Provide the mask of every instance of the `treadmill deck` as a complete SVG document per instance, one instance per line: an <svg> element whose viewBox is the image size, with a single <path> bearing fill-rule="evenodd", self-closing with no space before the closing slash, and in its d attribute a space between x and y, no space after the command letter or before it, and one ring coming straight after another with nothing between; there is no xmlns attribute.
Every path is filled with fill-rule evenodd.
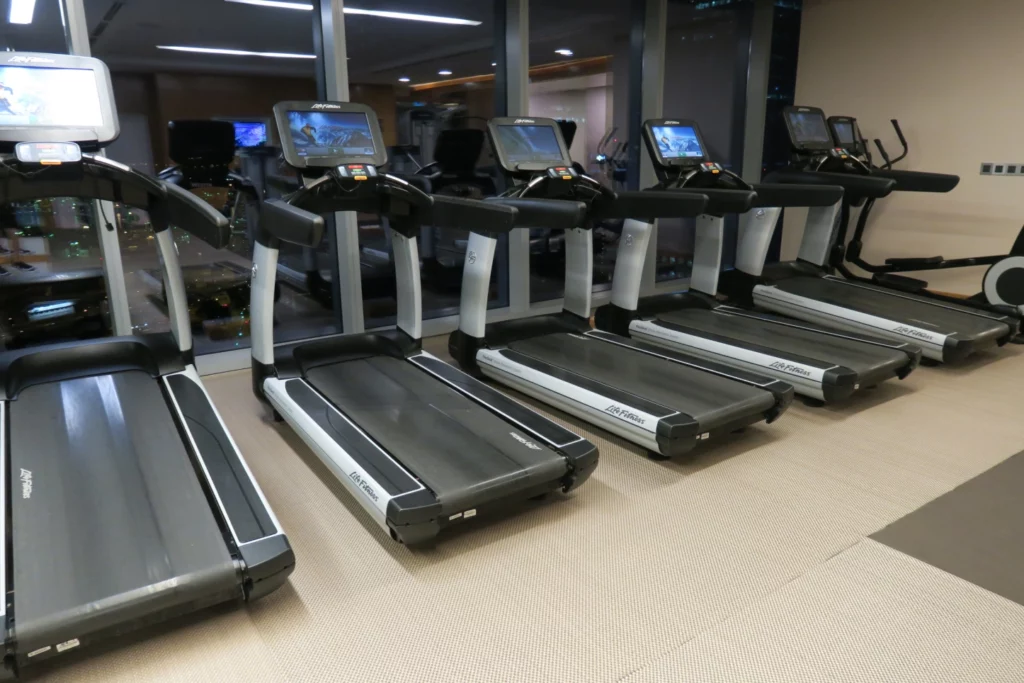
<svg viewBox="0 0 1024 683"><path fill-rule="evenodd" d="M908 354L899 350L805 329L739 315L733 315L723 310L689 308L660 314L659 319L713 339L734 343L784 359L807 363L825 369L836 367L847 368L857 373L860 382L871 384L894 376L897 371L908 363Z"/></svg>
<svg viewBox="0 0 1024 683"><path fill-rule="evenodd" d="M7 405L11 477L5 493L11 497L11 548L16 634L19 652L43 654L73 646L103 629L193 610L198 601L217 602L241 596L237 570L157 380L138 370L32 385Z"/></svg>
<svg viewBox="0 0 1024 683"><path fill-rule="evenodd" d="M443 512L454 512L476 507L503 497L563 478L567 473L567 461L563 456L530 438L527 434L408 361L388 356L371 356L313 368L305 373L306 381L319 392L431 491L441 503Z"/></svg>
<svg viewBox="0 0 1024 683"><path fill-rule="evenodd" d="M639 399L691 417L699 424L701 431L710 431L737 421L740 417L767 413L775 404L775 397L768 391L717 375L596 339L569 333L559 333L538 336L508 344L510 350L563 369L599 384L602 393L612 399L635 405Z"/></svg>

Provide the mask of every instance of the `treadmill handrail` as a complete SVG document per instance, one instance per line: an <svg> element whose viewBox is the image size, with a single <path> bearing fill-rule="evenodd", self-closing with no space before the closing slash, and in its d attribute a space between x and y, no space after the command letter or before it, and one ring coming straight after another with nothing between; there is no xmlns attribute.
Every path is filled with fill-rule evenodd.
<svg viewBox="0 0 1024 683"><path fill-rule="evenodd" d="M585 203L577 201L557 199L491 197L485 199L486 202L514 207L519 213L514 227L523 227L570 230L578 227L586 220L587 208Z"/></svg>
<svg viewBox="0 0 1024 683"><path fill-rule="evenodd" d="M769 184L790 184L839 186L847 193L858 197L879 198L887 196L895 189L896 181L879 177L839 173L803 170L788 168L774 171L765 176L764 181Z"/></svg>
<svg viewBox="0 0 1024 683"><path fill-rule="evenodd" d="M716 215L738 213L744 213L752 207L757 197L756 193L750 190L694 187L690 188L683 187L678 190L673 189L669 191L699 192L709 198L703 213Z"/></svg>
<svg viewBox="0 0 1024 683"><path fill-rule="evenodd" d="M951 191L959 185L960 175L915 171L884 169L872 169L872 176L881 178L890 179L896 182L894 191L940 193L946 193Z"/></svg>
<svg viewBox="0 0 1024 683"><path fill-rule="evenodd" d="M190 192L170 183L163 183L166 195L150 209L151 216L162 216L164 225L174 225L197 237L216 249L227 248L231 237L229 220L211 205Z"/></svg>
<svg viewBox="0 0 1024 683"><path fill-rule="evenodd" d="M80 163L49 167L41 175L38 168L27 168L13 157L3 157L4 164L0 166L0 202L5 203L36 200L64 196L116 202L149 211L155 232L160 232L174 225L219 248L226 246L230 239L228 219L196 196L174 185L138 172L120 163L92 155L83 155Z"/></svg>
<svg viewBox="0 0 1024 683"><path fill-rule="evenodd" d="M323 238L325 227L325 220L322 215L303 209L283 199L271 199L261 203L259 225L261 231L281 241L304 247L316 247Z"/></svg>
<svg viewBox="0 0 1024 683"><path fill-rule="evenodd" d="M596 220L617 218L649 221L660 218L695 217L705 213L709 198L701 190L692 192L684 191L661 192L645 190L616 192L614 200L600 201L591 207L590 218Z"/></svg>
<svg viewBox="0 0 1024 683"><path fill-rule="evenodd" d="M753 207L819 207L830 206L841 200L844 194L843 187L836 185L826 185L765 183L752 185L757 194Z"/></svg>
<svg viewBox="0 0 1024 683"><path fill-rule="evenodd" d="M446 227L470 230L491 236L507 233L517 225L518 208L504 203L487 202L471 199L440 195L431 195L433 205L429 223L437 227Z"/></svg>

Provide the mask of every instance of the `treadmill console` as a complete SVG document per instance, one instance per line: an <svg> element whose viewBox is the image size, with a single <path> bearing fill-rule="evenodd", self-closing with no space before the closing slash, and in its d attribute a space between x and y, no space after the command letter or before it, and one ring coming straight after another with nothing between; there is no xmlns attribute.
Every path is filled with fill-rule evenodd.
<svg viewBox="0 0 1024 683"><path fill-rule="evenodd" d="M555 179L565 175L575 178L577 173L553 174L548 169L565 169L572 172L572 161L557 121L549 118L502 117L493 119L488 124L488 134L498 163L505 172L515 176L529 176L544 173Z"/></svg>
<svg viewBox="0 0 1024 683"><path fill-rule="evenodd" d="M570 165L561 165L557 166L553 166L547 169L547 176L553 179L559 179L567 181L571 181L577 179L579 176L578 172Z"/></svg>
<svg viewBox="0 0 1024 683"><path fill-rule="evenodd" d="M671 119L646 120L642 129L643 138L660 178L666 175L666 171L676 172L682 170L696 170L711 162L705 146L697 123L691 120Z"/></svg>
<svg viewBox="0 0 1024 683"><path fill-rule="evenodd" d="M827 120L831 135L836 145L850 151L854 156L863 157L868 153L866 141L861 133L856 119L852 117L840 116L830 116Z"/></svg>
<svg viewBox="0 0 1024 683"><path fill-rule="evenodd" d="M336 169L338 176L360 180L376 177L376 168L387 163L386 151L377 116L371 108L362 104L341 102L288 101L275 104L274 113L285 161L296 169Z"/></svg>
<svg viewBox="0 0 1024 683"><path fill-rule="evenodd" d="M789 106L784 109L784 116L792 147L797 154L814 156L826 153L835 146L829 130L824 112L819 108L799 106Z"/></svg>
<svg viewBox="0 0 1024 683"><path fill-rule="evenodd" d="M93 58L52 54L7 52L0 54L0 153L14 153L17 143L68 143L89 151L98 150L115 140L120 132L109 72L104 62ZM47 149L25 147L18 159L30 163L61 160L64 164L70 162L74 156L69 147L55 146Z"/></svg>

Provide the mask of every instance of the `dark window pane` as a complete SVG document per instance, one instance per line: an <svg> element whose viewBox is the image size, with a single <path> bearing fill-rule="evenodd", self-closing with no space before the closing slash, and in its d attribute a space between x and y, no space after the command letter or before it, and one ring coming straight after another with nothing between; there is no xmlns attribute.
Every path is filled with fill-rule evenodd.
<svg viewBox="0 0 1024 683"><path fill-rule="evenodd" d="M451 0L440 2L406 3L396 9L461 21L453 24L348 14L346 22L352 100L372 106L378 115L388 149L390 173L418 176L435 193L478 198L495 195L497 188L493 159L483 134L487 120L496 115L494 69L495 57L493 3L473 0ZM468 231L425 225L419 236L424 319L457 314ZM359 215L360 255L366 327L393 324L396 308L394 270L390 231L375 215ZM500 241L491 280L490 307L508 306L507 240Z"/></svg>
<svg viewBox="0 0 1024 683"><path fill-rule="evenodd" d="M181 177L181 184L229 217L233 234L228 248L217 250L177 228L173 233L184 272L196 352L203 353L249 347L249 278L257 213L253 198L228 180L228 173L236 173L252 181L259 196L278 196L296 184L295 174L280 165L271 108L280 100L317 98L312 16L310 12L210 0L200 13L184 11L173 2L116 3L111 0L84 0L94 56L103 59L111 69L122 136L108 149L108 155L141 171ZM316 250L282 249L278 274L278 298L275 310L275 341L286 341L342 331L332 287L329 239ZM146 214L127 207L117 207L117 221L132 323L136 331L162 331L169 326L157 254ZM236 124L234 150L228 149L228 163L206 156L200 161L186 165L171 146L170 122L222 120ZM217 54L194 49L273 54ZM197 141L195 134L181 137L184 143ZM179 174L167 173L171 166L178 166Z"/></svg>
<svg viewBox="0 0 1024 683"><path fill-rule="evenodd" d="M576 125L570 145L571 158L587 173L611 187L625 189L628 128L630 3L625 0L566 0L558 2L532 2L530 8L530 67L529 114L568 122L570 130ZM565 259L564 240L561 231L533 229L530 236L530 280L531 302L561 298L564 289ZM606 221L594 229L594 289L605 289L610 285L622 221Z"/></svg>
<svg viewBox="0 0 1024 683"><path fill-rule="evenodd" d="M666 118L694 119L699 126L707 150L713 160L736 172L742 168L742 150L735 147L737 129L742 130L742 103L736 99L737 86L745 88L746 63L737 64L738 54L745 54L738 46L738 41L745 41L741 28L741 13L751 11L753 2L689 2L669 0L667 15L666 52L663 110ZM657 245L656 282L689 277L692 271L695 219L660 219ZM736 218L730 216L726 221L726 240L723 246L723 265L730 266L734 256Z"/></svg>

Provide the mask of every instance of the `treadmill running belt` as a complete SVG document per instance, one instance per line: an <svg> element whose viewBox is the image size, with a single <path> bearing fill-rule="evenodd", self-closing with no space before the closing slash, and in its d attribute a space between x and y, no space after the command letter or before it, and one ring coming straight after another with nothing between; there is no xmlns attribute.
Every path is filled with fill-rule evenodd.
<svg viewBox="0 0 1024 683"><path fill-rule="evenodd" d="M837 365L854 370L862 381L890 376L907 363L908 355L902 351L839 337L724 312L693 308L669 312L659 315L659 319L698 333L705 333L709 338L738 341L747 348L825 369Z"/></svg>
<svg viewBox="0 0 1024 683"><path fill-rule="evenodd" d="M947 335L953 334L965 340L995 340L1009 334L1008 326L999 321L888 293L835 279L816 277L794 277L781 280L774 285L779 290L825 303L854 310L871 315Z"/></svg>
<svg viewBox="0 0 1024 683"><path fill-rule="evenodd" d="M568 472L564 457L531 439L514 426L407 361L385 356L372 357L313 368L306 373L307 381L427 486L440 501L445 513L462 511L534 486L558 480Z"/></svg>
<svg viewBox="0 0 1024 683"><path fill-rule="evenodd" d="M221 531L194 470L158 382L139 370L34 385L9 404L12 537L14 608L18 646L24 652L89 635L114 624L188 609L201 596L221 601L240 594L236 570Z"/></svg>
<svg viewBox="0 0 1024 683"><path fill-rule="evenodd" d="M509 344L509 349L607 385L613 391L624 392L665 406L695 419L703 432L734 421L738 416L765 413L775 405L775 399L770 392L716 375L605 342L568 333L559 333L534 337Z"/></svg>

